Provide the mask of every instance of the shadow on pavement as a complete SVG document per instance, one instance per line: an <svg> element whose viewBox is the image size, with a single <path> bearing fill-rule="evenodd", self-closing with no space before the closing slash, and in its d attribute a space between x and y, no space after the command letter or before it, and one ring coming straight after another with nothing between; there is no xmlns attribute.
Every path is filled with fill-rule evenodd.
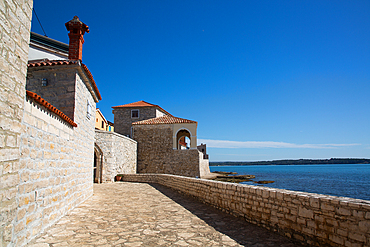
<svg viewBox="0 0 370 247"><path fill-rule="evenodd" d="M156 184L149 184L154 188L178 204L185 208L193 214L218 231L228 236L240 244L246 246L279 246L284 247L303 246L298 243L294 242L286 237L278 235L277 233L271 232L263 228L247 222L241 217L236 217L216 209L199 201L194 198L177 192L167 187Z"/></svg>

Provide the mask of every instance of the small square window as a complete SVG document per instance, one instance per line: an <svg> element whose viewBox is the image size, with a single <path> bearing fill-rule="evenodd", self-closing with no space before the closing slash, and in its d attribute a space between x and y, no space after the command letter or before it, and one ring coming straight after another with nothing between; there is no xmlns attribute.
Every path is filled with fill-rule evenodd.
<svg viewBox="0 0 370 247"><path fill-rule="evenodd" d="M139 110L131 110L131 118L139 118Z"/></svg>

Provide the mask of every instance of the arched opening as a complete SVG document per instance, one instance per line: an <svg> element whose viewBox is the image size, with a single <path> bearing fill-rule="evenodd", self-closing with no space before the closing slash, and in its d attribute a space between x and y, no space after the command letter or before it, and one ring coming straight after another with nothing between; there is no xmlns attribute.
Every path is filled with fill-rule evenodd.
<svg viewBox="0 0 370 247"><path fill-rule="evenodd" d="M103 154L100 148L95 144L94 151L94 158L93 175L93 182L96 183L102 183L102 176L103 158Z"/></svg>
<svg viewBox="0 0 370 247"><path fill-rule="evenodd" d="M178 150L182 150L189 149L190 148L191 140L191 135L188 130L183 129L179 131L178 130L176 141L177 139L177 148Z"/></svg>

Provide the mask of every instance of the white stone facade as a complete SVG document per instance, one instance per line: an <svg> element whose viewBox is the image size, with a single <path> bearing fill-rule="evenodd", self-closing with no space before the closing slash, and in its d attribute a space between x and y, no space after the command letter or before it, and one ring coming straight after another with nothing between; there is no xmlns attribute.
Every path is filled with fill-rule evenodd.
<svg viewBox="0 0 370 247"><path fill-rule="evenodd" d="M14 224L13 238L16 245L21 245L25 244L86 199L93 194L92 181L92 167L94 156L94 131L95 117L88 118L86 114L87 110L86 101L93 102L92 110L95 114L95 103L88 89L77 73L74 83L76 89L75 100L74 120L78 127L73 127L58 116L29 97L26 98L23 119L22 123L26 131L21 137L21 143L20 147L21 155L19 170L20 179L17 196L18 202L17 215Z"/></svg>
<svg viewBox="0 0 370 247"><path fill-rule="evenodd" d="M21 123L23 114L23 107L25 95L25 90L29 37L29 32L31 24L33 0L14 1L0 0L0 246L8 246L15 242L13 232L15 229L14 221L17 216L17 210L18 206L17 195L19 179L19 165L20 153L19 151L21 136L24 131L24 127Z"/></svg>

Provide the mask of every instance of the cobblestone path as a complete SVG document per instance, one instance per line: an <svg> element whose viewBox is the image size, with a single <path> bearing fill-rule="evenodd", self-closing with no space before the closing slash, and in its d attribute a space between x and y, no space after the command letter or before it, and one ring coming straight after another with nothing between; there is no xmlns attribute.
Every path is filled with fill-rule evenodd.
<svg viewBox="0 0 370 247"><path fill-rule="evenodd" d="M288 239L246 222L241 218L232 216L203 204L192 198L182 195L163 186L140 183L129 183L124 182L111 184L94 184L94 196L89 199L71 212L29 245L33 247L60 246L253 246L257 247L270 246L292 247L297 246Z"/></svg>

